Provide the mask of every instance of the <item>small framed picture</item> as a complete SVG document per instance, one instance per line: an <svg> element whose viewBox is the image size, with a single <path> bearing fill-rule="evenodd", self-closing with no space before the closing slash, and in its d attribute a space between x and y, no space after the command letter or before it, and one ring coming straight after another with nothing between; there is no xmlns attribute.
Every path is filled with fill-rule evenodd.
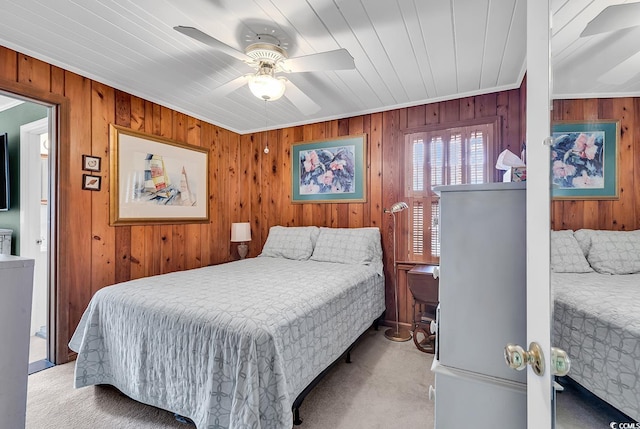
<svg viewBox="0 0 640 429"><path fill-rule="evenodd" d="M101 158L88 155L83 155L83 170L90 171L95 171L99 172L101 168Z"/></svg>
<svg viewBox="0 0 640 429"><path fill-rule="evenodd" d="M101 187L101 176L90 175L88 174L84 174L83 177L83 182L82 189L86 190L99 191Z"/></svg>

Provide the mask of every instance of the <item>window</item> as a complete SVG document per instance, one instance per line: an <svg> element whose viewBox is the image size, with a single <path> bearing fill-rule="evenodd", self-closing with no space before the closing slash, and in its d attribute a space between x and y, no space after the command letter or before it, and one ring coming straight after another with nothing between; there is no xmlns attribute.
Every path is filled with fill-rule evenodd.
<svg viewBox="0 0 640 429"><path fill-rule="evenodd" d="M487 122L444 129L427 130L405 134L407 169L405 200L409 206L409 218L406 248L406 260L424 262L437 262L440 255L439 204L438 195L433 192L433 187L441 185L483 183L493 181L495 169L492 164L495 157L494 146L497 146L498 118Z"/></svg>

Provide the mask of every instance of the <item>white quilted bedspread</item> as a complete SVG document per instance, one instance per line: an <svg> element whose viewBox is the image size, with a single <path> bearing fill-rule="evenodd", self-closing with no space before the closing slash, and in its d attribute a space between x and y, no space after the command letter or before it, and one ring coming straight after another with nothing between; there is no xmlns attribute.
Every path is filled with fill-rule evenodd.
<svg viewBox="0 0 640 429"><path fill-rule="evenodd" d="M100 289L91 300L69 345L78 354L75 371L75 387L99 384L111 384L133 399L191 418L198 428L292 428L291 406L298 394L324 369L341 355L384 310L384 279L368 266L259 257L220 265L135 280Z"/></svg>
<svg viewBox="0 0 640 429"><path fill-rule="evenodd" d="M552 278L555 301L554 309L553 344L567 352L572 360L569 376L599 397L610 403L633 419L640 419L640 309L640 274L614 275L591 273L580 274L568 273L553 273Z"/></svg>

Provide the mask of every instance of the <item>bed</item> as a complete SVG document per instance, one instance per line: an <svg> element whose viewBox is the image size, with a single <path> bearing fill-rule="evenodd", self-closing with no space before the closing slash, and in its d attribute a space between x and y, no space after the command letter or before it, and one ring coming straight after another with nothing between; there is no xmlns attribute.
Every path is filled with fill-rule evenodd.
<svg viewBox="0 0 640 429"><path fill-rule="evenodd" d="M552 233L552 286L554 294L553 344L568 353L572 361L568 376L594 394L635 420L640 419L640 231L601 231L584 229L575 231L556 231Z"/></svg>
<svg viewBox="0 0 640 429"><path fill-rule="evenodd" d="M112 385L134 400L164 409L191 419L198 428L292 428L292 406L309 385L351 346L384 312L384 281L379 229L375 228L341 229L309 227L286 228L277 226L271 228L262 253L259 257L213 266L135 280L103 288L93 296L69 344L70 348L78 353L75 369L75 387L102 384Z"/></svg>

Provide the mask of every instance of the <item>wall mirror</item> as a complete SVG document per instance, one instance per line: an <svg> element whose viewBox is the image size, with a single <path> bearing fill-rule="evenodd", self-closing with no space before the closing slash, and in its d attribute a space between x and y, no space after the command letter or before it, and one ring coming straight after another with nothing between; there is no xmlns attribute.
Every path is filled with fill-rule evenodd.
<svg viewBox="0 0 640 429"><path fill-rule="evenodd" d="M631 320L627 309L640 306L639 273L634 281L630 276L616 274L632 271L622 254L639 247L631 241L626 252L615 251L627 240L636 237L612 232L640 229L637 207L640 201L635 170L640 168L640 127L640 34L640 3L628 1L551 0L552 26L551 32L552 102L551 123L553 142L551 150L550 171L552 184L551 219L551 283L553 300L552 345L568 351L572 361L569 377L557 377L558 389L566 389L556 395L557 427L615 427L612 423L634 422L640 419L640 373L637 363L640 340L640 317L636 313ZM602 275L598 271L615 273Z"/></svg>

